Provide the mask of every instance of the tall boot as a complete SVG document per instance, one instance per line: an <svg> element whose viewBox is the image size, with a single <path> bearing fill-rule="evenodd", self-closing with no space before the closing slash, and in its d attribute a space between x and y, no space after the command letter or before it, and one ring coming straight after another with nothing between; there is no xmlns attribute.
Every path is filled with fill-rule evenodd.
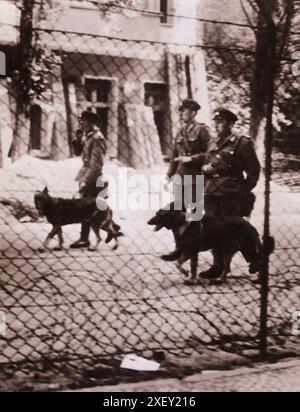
<svg viewBox="0 0 300 412"><path fill-rule="evenodd" d="M224 267L222 251L221 253L219 250L214 250L212 251L213 257L213 266L209 269L206 271L201 272L199 276L202 278L207 279L215 279L221 277L223 272Z"/></svg>
<svg viewBox="0 0 300 412"><path fill-rule="evenodd" d="M179 247L178 241L174 234L175 240L175 250L168 254L161 255L160 257L165 261L174 261L178 260L181 254L181 251Z"/></svg>
<svg viewBox="0 0 300 412"><path fill-rule="evenodd" d="M78 248L85 248L90 246L89 237L90 228L90 224L86 222L83 222L81 228L81 232L80 239L70 245L70 247L75 249Z"/></svg>

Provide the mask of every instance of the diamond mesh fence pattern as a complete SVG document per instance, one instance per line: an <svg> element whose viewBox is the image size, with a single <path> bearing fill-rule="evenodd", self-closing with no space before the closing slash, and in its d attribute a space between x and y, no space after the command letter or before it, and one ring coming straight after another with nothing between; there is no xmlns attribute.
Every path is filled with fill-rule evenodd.
<svg viewBox="0 0 300 412"><path fill-rule="evenodd" d="M122 167L131 176L138 172L143 176L164 175L167 169L173 142L180 126L178 111L180 100L190 95L197 99L203 92L198 76L206 76L211 107L228 106L241 117L237 127L247 134L250 115L250 85L253 61L253 54L234 50L130 41L57 31L38 31L39 40L45 49L54 50L59 58L46 76L50 87L42 100L33 101L28 118L17 113L15 80L1 80L1 133L7 146L14 136L18 153L24 155L16 162L6 165L0 170L1 266L0 311L6 314L6 335L0 337L0 363L27 361L86 358L156 350L168 351L227 342L252 341L254 350L259 345L260 287L256 275L248 274L248 265L239 254L234 257L230 274L226 281L188 286L174 264L161 261L159 256L175 248L172 233L164 229L155 234L147 223L157 210L114 210L114 220L120 225L124 235L117 250L102 242L97 251L70 249L69 245L79 237L80 225L63 226L65 246L62 251L54 251L55 239L45 251L39 250L50 229L50 224L38 215L33 202L34 193L47 185L51 196L70 198L78 194L76 175L81 166L81 159L74 156L71 142L79 126L78 121L81 111L88 109L100 114L102 131L107 141L107 152L103 172L105 177L116 177ZM269 319L270 335L279 340L288 335L286 342L291 340L291 316L294 311L300 310L299 267L299 195L274 182L271 187L271 232L276 242L276 249L270 260ZM262 235L264 218L264 188L262 180L255 190L257 198L251 221ZM161 190L154 186L140 188L139 194L159 205ZM211 252L200 253L198 271L207 269L212 261ZM114 191L111 185L108 202L122 193L123 186ZM7 149L2 144L2 154Z"/></svg>

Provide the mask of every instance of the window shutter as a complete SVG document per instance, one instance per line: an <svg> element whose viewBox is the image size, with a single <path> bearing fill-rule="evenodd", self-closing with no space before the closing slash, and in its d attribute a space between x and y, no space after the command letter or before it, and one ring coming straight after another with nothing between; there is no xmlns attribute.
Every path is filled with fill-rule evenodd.
<svg viewBox="0 0 300 412"><path fill-rule="evenodd" d="M175 13L175 0L168 0L168 14L170 15L174 15ZM175 19L171 16L168 16L168 19L167 20L168 24L173 24L174 20Z"/></svg>
<svg viewBox="0 0 300 412"><path fill-rule="evenodd" d="M144 7L145 11L157 12L158 14L160 11L160 0L145 0L145 2Z"/></svg>

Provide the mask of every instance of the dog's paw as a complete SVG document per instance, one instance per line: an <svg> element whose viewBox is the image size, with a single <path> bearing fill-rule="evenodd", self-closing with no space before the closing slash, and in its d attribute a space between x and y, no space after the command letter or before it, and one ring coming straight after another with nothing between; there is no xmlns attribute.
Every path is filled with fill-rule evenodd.
<svg viewBox="0 0 300 412"><path fill-rule="evenodd" d="M53 248L53 251L62 251L63 249L63 247L59 246L57 246Z"/></svg>
<svg viewBox="0 0 300 412"><path fill-rule="evenodd" d="M226 283L226 278L222 277L224 278L210 279L208 280L207 284L210 285L214 286L218 286L222 285Z"/></svg>
<svg viewBox="0 0 300 412"><path fill-rule="evenodd" d="M90 245L87 250L91 252L93 252L97 251L97 247L92 245Z"/></svg>
<svg viewBox="0 0 300 412"><path fill-rule="evenodd" d="M176 267L179 272L180 270L180 274L181 273L187 278L189 278L190 275L188 271L182 268L183 267L179 264L176 264Z"/></svg>
<svg viewBox="0 0 300 412"><path fill-rule="evenodd" d="M105 241L106 244L110 242L114 237L111 233L108 233L107 237Z"/></svg>
<svg viewBox="0 0 300 412"><path fill-rule="evenodd" d="M260 266L258 262L251 262L249 266L249 272L250 274L254 274L258 272L259 272L261 266Z"/></svg>
<svg viewBox="0 0 300 412"><path fill-rule="evenodd" d="M45 248L41 247L39 247L37 251L40 253L43 253L47 250Z"/></svg>
<svg viewBox="0 0 300 412"><path fill-rule="evenodd" d="M160 258L165 261L169 261L169 262L178 260L181 254L181 252L177 250L174 251L168 254L161 255Z"/></svg>
<svg viewBox="0 0 300 412"><path fill-rule="evenodd" d="M257 286L261 285L262 281L261 277L259 275L256 279L252 280L252 283L255 285L259 285Z"/></svg>
<svg viewBox="0 0 300 412"><path fill-rule="evenodd" d="M212 266L211 268L205 271L200 272L198 276L203 279L211 280L214 279L219 279L221 278L223 273L222 274L222 269L217 267Z"/></svg>
<svg viewBox="0 0 300 412"><path fill-rule="evenodd" d="M184 280L184 284L188 286L192 286L197 285L199 284L199 280L198 282L195 278L192 278Z"/></svg>

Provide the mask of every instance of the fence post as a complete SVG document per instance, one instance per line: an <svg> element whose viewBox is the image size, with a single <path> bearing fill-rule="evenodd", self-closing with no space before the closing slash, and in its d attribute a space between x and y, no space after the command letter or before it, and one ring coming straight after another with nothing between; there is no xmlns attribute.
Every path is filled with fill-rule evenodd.
<svg viewBox="0 0 300 412"><path fill-rule="evenodd" d="M273 122L272 118L273 114L275 88L276 68L276 27L273 22L268 25L270 44L270 52L268 60L268 90L266 112L265 145L265 199L264 218L263 241L264 250L267 251L270 237L270 184L272 172L272 153L273 131ZM268 352L267 342L268 334L268 304L269 282L269 253L265 252L263 260L263 267L260 273L261 286L260 295L260 338L259 347L260 355L262 358L267 356Z"/></svg>

